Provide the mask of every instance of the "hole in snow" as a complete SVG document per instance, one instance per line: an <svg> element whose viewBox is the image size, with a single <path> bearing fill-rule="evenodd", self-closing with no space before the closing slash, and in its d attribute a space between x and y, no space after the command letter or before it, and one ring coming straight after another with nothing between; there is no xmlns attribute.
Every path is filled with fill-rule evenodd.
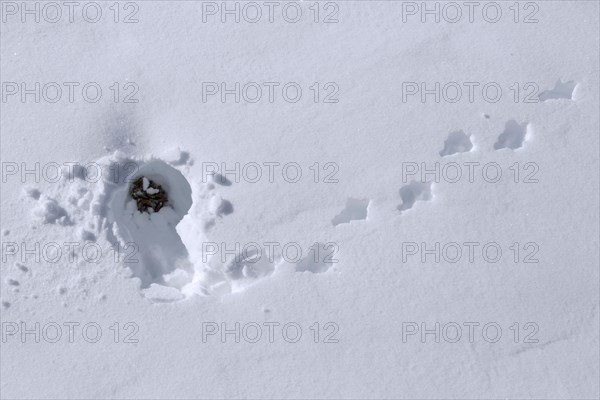
<svg viewBox="0 0 600 400"><path fill-rule="evenodd" d="M231 292L238 292L243 290L259 280L269 276L275 271L275 263L273 255L268 254L262 247L258 248L253 247L247 248L235 255L235 257L231 260L224 264L224 273L231 282Z"/></svg>
<svg viewBox="0 0 600 400"><path fill-rule="evenodd" d="M168 203L167 195L162 186L149 179L146 177L138 177L132 184L129 191L131 197L136 201L137 205L138 211L143 212L159 212L164 205Z"/></svg>
<svg viewBox="0 0 600 400"><path fill-rule="evenodd" d="M297 272L302 272L307 271L313 273L323 273L329 270L335 261L334 256L336 248L331 244L316 243L310 247L308 254L297 263L295 268Z"/></svg>
<svg viewBox="0 0 600 400"><path fill-rule="evenodd" d="M444 143L444 148L439 152L440 156L447 156L452 155L457 153L466 152L470 151L473 147L473 145L470 139L470 135L465 134L462 130L459 131L451 132L448 136Z"/></svg>
<svg viewBox="0 0 600 400"><path fill-rule="evenodd" d="M497 150L505 148L516 149L522 147L526 136L528 126L527 122L520 124L514 120L510 120L506 122L504 131L499 136L496 143L494 145L494 149Z"/></svg>
<svg viewBox="0 0 600 400"><path fill-rule="evenodd" d="M369 199L360 199L348 198L346 204L345 208L337 215L333 218L332 222L334 226L345 223L348 223L354 220L363 220L367 219L368 212L368 208L370 201Z"/></svg>
<svg viewBox="0 0 600 400"><path fill-rule="evenodd" d="M402 204L398 206L398 210L402 212L409 209L413 207L416 201L428 201L432 198L431 189L431 182L422 183L424 182L413 181L410 183L400 188L399 192L402 200Z"/></svg>
<svg viewBox="0 0 600 400"><path fill-rule="evenodd" d="M577 83L573 81L568 81L563 83L562 80L558 80L556 83L554 88L550 90L546 90L539 94L539 101L544 101L556 99L565 99L572 100L573 93Z"/></svg>

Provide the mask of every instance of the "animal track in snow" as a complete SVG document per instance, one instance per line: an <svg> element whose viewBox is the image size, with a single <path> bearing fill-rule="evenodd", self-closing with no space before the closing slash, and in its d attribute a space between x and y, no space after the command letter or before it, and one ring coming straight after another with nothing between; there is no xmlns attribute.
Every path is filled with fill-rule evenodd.
<svg viewBox="0 0 600 400"><path fill-rule="evenodd" d="M335 227L340 224L349 223L354 220L366 220L368 215L368 207L370 203L370 199L360 199L348 198L346 202L345 208L337 215L333 218L332 222Z"/></svg>
<svg viewBox="0 0 600 400"><path fill-rule="evenodd" d="M474 147L470 139L470 135L465 134L462 130L458 131L450 132L447 138L444 143L444 147L439 153L441 157L452 155L458 153L464 152L468 152Z"/></svg>
<svg viewBox="0 0 600 400"><path fill-rule="evenodd" d="M297 261L285 260L282 254L267 254L266 250L253 248L249 251L243 251L237 255L232 260L225 264L224 272L229 282L231 292L238 292L243 290L259 280L268 277L274 273L278 266L284 263L293 264L295 272L326 273L336 261L334 257L337 248L335 244L331 243L314 243L300 260Z"/></svg>
<svg viewBox="0 0 600 400"><path fill-rule="evenodd" d="M315 243L309 250L308 255L297 262L295 268L297 272L301 272L322 273L327 272L336 260L334 259L335 245L331 244ZM333 250L329 249L333 246Z"/></svg>
<svg viewBox="0 0 600 400"><path fill-rule="evenodd" d="M553 89L547 90L540 93L539 98L540 101L554 100L559 99L564 99L573 100L573 93L577 83L573 81L567 81L563 83L562 80L559 79L556 83Z"/></svg>
<svg viewBox="0 0 600 400"><path fill-rule="evenodd" d="M242 290L249 286L257 280L270 276L275 271L275 261L272 255L266 255L262 249L253 249L250 251L243 252L238 254L224 266L225 275L231 282L231 288L232 292L237 292Z"/></svg>
<svg viewBox="0 0 600 400"><path fill-rule="evenodd" d="M402 200L402 204L398 206L398 210L401 212L405 211L413 207L416 201L428 201L432 199L431 182L424 182L412 181L412 182L400 188L399 192Z"/></svg>
<svg viewBox="0 0 600 400"><path fill-rule="evenodd" d="M495 150L499 150L505 148L509 148L514 150L522 147L527 135L529 124L526 122L519 124L514 120L510 120L506 122L504 131L499 135L494 147Z"/></svg>

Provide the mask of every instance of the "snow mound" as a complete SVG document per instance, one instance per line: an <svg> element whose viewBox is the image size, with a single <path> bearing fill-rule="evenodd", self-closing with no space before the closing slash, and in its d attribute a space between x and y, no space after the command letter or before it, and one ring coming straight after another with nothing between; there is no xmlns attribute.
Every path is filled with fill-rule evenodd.
<svg viewBox="0 0 600 400"><path fill-rule="evenodd" d="M58 202L54 199L46 197L40 198L38 204L32 211L33 216L40 222L44 224L48 224L71 225L71 220L66 210L58 204Z"/></svg>

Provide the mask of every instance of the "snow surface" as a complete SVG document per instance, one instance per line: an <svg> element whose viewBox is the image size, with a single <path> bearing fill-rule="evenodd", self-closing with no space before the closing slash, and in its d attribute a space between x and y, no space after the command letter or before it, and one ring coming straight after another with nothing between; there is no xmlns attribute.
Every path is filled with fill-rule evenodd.
<svg viewBox="0 0 600 400"><path fill-rule="evenodd" d="M599 3L594 1L482 2L470 23L464 3L426 2L448 13L439 22L419 12L424 2L356 1L277 3L271 23L265 3L181 1L99 2L103 16L95 24L82 18L82 2L69 22L67 7L58 2L63 18L53 23L55 9L48 8L38 23L20 7L45 7L39 2L2 2L1 29L1 288L0 398L562 398L599 398L599 380ZM160 184L168 194L168 204L157 212L141 213L129 195L130 182L144 176L144 190L152 194L148 179ZM252 102L256 85L239 95L208 95L225 81L228 89L254 82L264 89L262 99ZM52 103L55 85L39 95L21 93L21 82L33 89L35 82L62 86L62 98ZM103 89L98 102L85 101L80 88L91 81ZM302 88L300 101L286 101L281 88L292 81ZM503 89L497 102L485 98L481 89L490 81ZM501 7L499 22L491 23L481 16L484 7L492 8ZM437 81L449 91L422 95L421 82L431 91ZM220 8L245 10L238 23ZM78 82L71 102L64 82ZM459 22L450 23L457 3L463 14ZM453 101L455 83L463 89L461 100ZM277 82L271 102L265 83ZM476 83L472 102L465 82ZM303 11L297 23L289 20L297 8ZM251 23L256 6L263 17ZM243 174L231 174L237 162ZM439 180L430 172L438 165Z"/></svg>

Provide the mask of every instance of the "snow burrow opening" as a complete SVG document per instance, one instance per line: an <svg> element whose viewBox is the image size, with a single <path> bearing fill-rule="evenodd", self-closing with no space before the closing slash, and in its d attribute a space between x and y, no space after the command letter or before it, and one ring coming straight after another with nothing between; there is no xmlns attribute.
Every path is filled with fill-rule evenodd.
<svg viewBox="0 0 600 400"><path fill-rule="evenodd" d="M189 211L192 205L192 188L181 172L162 160L153 159L148 161L135 161L135 172L131 174L122 182L104 182L108 187L105 192L110 199L107 204L106 215L108 222L112 224L112 245L134 248L135 255L124 260L125 266L129 267L134 277L140 278L142 288L147 288L154 284L174 287L180 289L193 278L193 267L188 258L188 252L176 229L177 225ZM110 165L111 170L118 170L121 166L121 160Z"/></svg>

